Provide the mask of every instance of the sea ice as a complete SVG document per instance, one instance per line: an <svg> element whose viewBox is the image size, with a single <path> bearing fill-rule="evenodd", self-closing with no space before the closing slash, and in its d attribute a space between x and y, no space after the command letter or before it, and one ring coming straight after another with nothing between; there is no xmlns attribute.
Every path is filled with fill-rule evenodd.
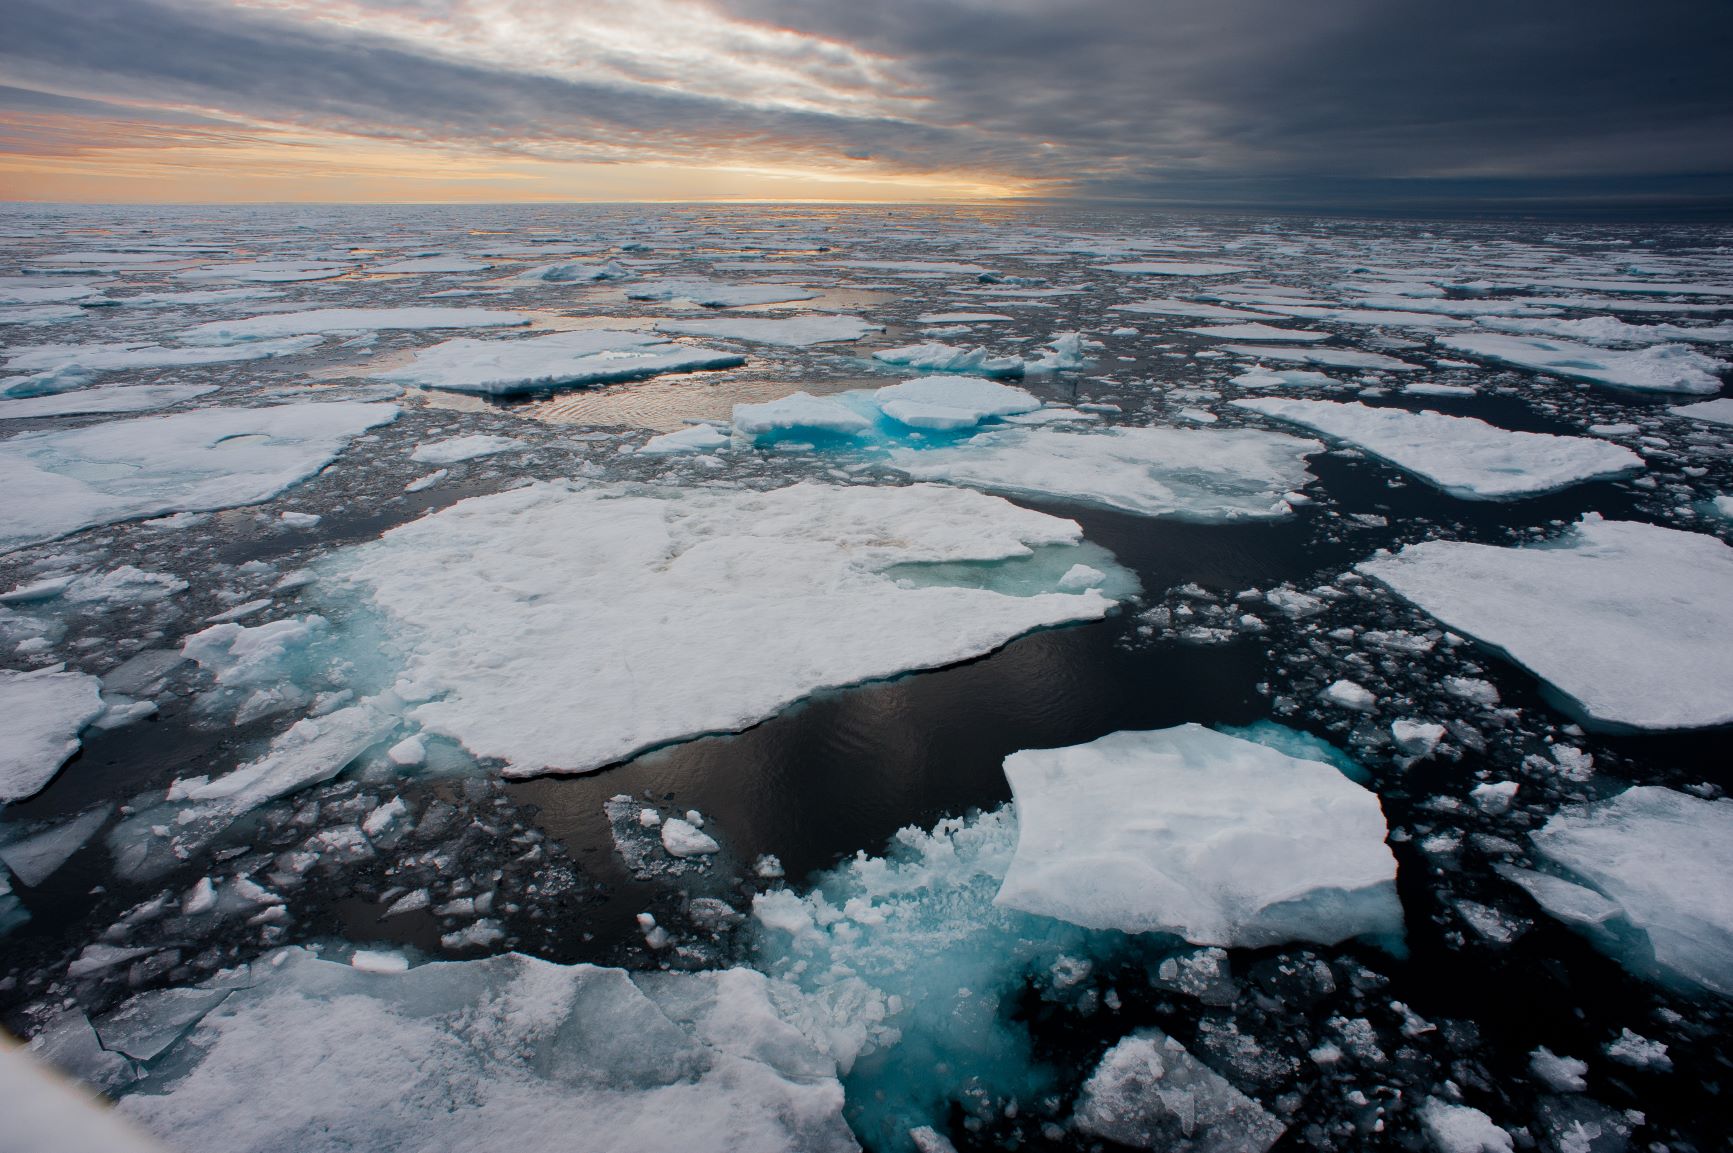
<svg viewBox="0 0 1733 1153"><path fill-rule="evenodd" d="M1435 1098L1428 1098L1420 1105L1419 1116L1423 1127L1439 1153L1512 1153L1514 1147L1511 1135L1495 1124L1483 1111L1467 1106L1450 1104Z"/></svg>
<svg viewBox="0 0 1733 1153"><path fill-rule="evenodd" d="M662 743L745 727L818 690L969 659L1031 629L1102 617L1115 602L1098 588L1067 595L1047 586L1024 595L908 579L947 562L1003 562L1052 555L1055 579L1078 559L1100 564L1100 549L1082 556L1077 525L973 493L937 486L873 488L802 484L763 493L724 489L624 489L538 484L461 502L350 551L334 565L334 577L364 595L383 614L405 662L398 688L424 729L459 740L476 755L502 758L509 776L590 771Z"/></svg>
<svg viewBox="0 0 1733 1153"><path fill-rule="evenodd" d="M992 357L984 347L960 349L938 342L927 343L882 350L873 353L873 358L884 363L935 373L965 373L991 377L1021 375L1024 369L1023 359L1015 356Z"/></svg>
<svg viewBox="0 0 1733 1153"><path fill-rule="evenodd" d="M0 442L0 487L9 497L0 507L0 551L60 536L88 527L178 511L207 511L263 502L319 471L339 454L353 436L397 418L395 405L351 402L308 402L256 408L217 408L98 424L66 431L21 434Z"/></svg>
<svg viewBox="0 0 1733 1153"><path fill-rule="evenodd" d="M1188 1053L1182 1044L1153 1027L1130 1035L1109 1049L1083 1086L1073 1120L1080 1131L1130 1147L1172 1153L1263 1153L1281 1137L1287 1127L1254 1101Z"/></svg>
<svg viewBox="0 0 1733 1153"><path fill-rule="evenodd" d="M1257 398L1232 401L1234 406L1294 424L1353 445L1418 476L1446 492L1465 499L1504 499L1554 491L1587 480L1620 476L1643 469L1643 458L1628 448L1597 439L1503 430L1476 418L1324 400Z"/></svg>
<svg viewBox="0 0 1733 1153"><path fill-rule="evenodd" d="M790 347L808 347L816 344L853 341L869 333L882 330L882 326L853 317L824 314L784 318L723 318L692 320L663 320L656 323L660 331L678 334L703 336Z"/></svg>
<svg viewBox="0 0 1733 1153"><path fill-rule="evenodd" d="M79 732L104 711L98 678L79 673L53 670L21 672L0 669L0 716L6 719L0 727L0 806L36 795L52 779L63 763L80 748Z"/></svg>
<svg viewBox="0 0 1733 1153"><path fill-rule="evenodd" d="M104 804L88 810L69 820L19 839L0 844L0 861L19 880L31 887L39 886L98 832L113 812L113 804Z"/></svg>
<svg viewBox="0 0 1733 1153"><path fill-rule="evenodd" d="M1016 853L996 900L1003 905L1097 929L1175 933L1196 944L1255 947L1297 939L1333 943L1356 935L1400 933L1403 914L1395 892L1396 863L1385 841L1387 830L1378 797L1327 763L1288 755L1271 747L1190 724L1164 730L1115 733L1084 745L1014 753L1005 761L1020 828Z"/></svg>
<svg viewBox="0 0 1733 1153"><path fill-rule="evenodd" d="M1101 266L1103 270L1130 275L1148 275L1190 277L1213 277L1247 272L1252 270L1245 266L1206 262L1162 261L1116 263Z"/></svg>
<svg viewBox="0 0 1733 1153"><path fill-rule="evenodd" d="M483 434L473 434L420 444L410 453L410 459L419 463L446 465L524 447L524 441L509 437Z"/></svg>
<svg viewBox="0 0 1733 1153"><path fill-rule="evenodd" d="M1123 426L1094 432L1073 432L1048 428L1014 429L985 433L961 444L927 449L903 448L890 452L892 466L919 480L938 480L1000 492L1100 505L1142 515L1206 522L1281 518L1293 511L1284 496L1311 480L1304 457L1323 450L1319 442L1258 430L1210 430Z"/></svg>
<svg viewBox="0 0 1733 1153"><path fill-rule="evenodd" d="M874 402L885 415L901 424L914 428L936 430L956 430L974 427L986 421L1033 411L1041 407L1041 401L1026 390L980 378L947 376L928 376L877 389L873 395Z"/></svg>
<svg viewBox="0 0 1733 1153"><path fill-rule="evenodd" d="M217 391L214 385L164 385L112 385L13 400L0 400L0 419L29 419L107 413L123 413L147 411L168 407Z"/></svg>
<svg viewBox="0 0 1733 1153"><path fill-rule="evenodd" d="M301 353L321 343L323 337L310 335L254 342L241 347L166 347L143 343L113 343L82 345L49 345L14 349L6 353L6 370L24 374L0 379L0 396L33 396L76 388L103 372L174 367L186 367L274 358Z"/></svg>
<svg viewBox="0 0 1733 1153"><path fill-rule="evenodd" d="M1159 315L1212 320L1247 320L1268 319L1268 313L1175 299L1152 299L1115 305L1112 310L1154 315Z"/></svg>
<svg viewBox="0 0 1733 1153"><path fill-rule="evenodd" d="M419 351L410 365L373 374L378 379L427 388L496 395L629 381L671 372L736 367L745 363L744 356L675 344L659 334L600 329L558 332L538 337L503 339L456 338Z"/></svg>
<svg viewBox="0 0 1733 1153"><path fill-rule="evenodd" d="M1679 406L1670 407L1667 411L1672 415L1709 423L1733 426L1733 397L1725 397L1717 399Z"/></svg>
<svg viewBox="0 0 1733 1153"><path fill-rule="evenodd" d="M1187 328L1182 331L1223 341L1291 341L1310 342L1326 340L1330 337L1329 333L1276 327L1260 323L1242 323L1218 326Z"/></svg>
<svg viewBox="0 0 1733 1153"><path fill-rule="evenodd" d="M1524 886L1546 910L1590 937L1595 943L1637 973L1706 988L1733 997L1733 799L1707 800L1658 786L1638 786L1606 800L1564 807L1529 836L1539 857L1571 880L1512 870L1505 874Z"/></svg>
<svg viewBox="0 0 1733 1153"><path fill-rule="evenodd" d="M1605 343L1654 344L1679 341L1703 343L1733 343L1733 324L1687 326L1668 323L1650 324L1631 324L1612 317L1600 316L1580 319L1560 319L1556 318L1522 319L1492 318L1479 322L1485 327L1521 334Z"/></svg>
<svg viewBox="0 0 1733 1153"><path fill-rule="evenodd" d="M1681 344L1655 345L1632 351L1617 351L1559 340L1487 334L1439 338L1439 345L1486 360L1559 376L1581 379L1626 390L1713 395L1723 387L1717 373L1725 370L1725 364Z"/></svg>
<svg viewBox="0 0 1733 1153"><path fill-rule="evenodd" d="M1588 514L1565 537L1539 545L1508 548L1465 542L1427 541L1361 563L1357 570L1379 580L1454 630L1470 635L1537 675L1586 718L1613 726L1649 729L1697 728L1733 723L1733 701L1725 687L1733 681L1733 549L1711 536Z"/></svg>
<svg viewBox="0 0 1733 1153"><path fill-rule="evenodd" d="M874 422L838 396L817 397L802 391L769 402L735 405L732 411L733 430L749 439L766 440L790 433L854 436L863 435L871 431Z"/></svg>
<svg viewBox="0 0 1733 1153"><path fill-rule="evenodd" d="M816 298L818 293L795 285L707 280L703 279L671 279L645 282L626 289L628 300L687 300L694 304L707 307L724 307L792 302Z"/></svg>
<svg viewBox="0 0 1733 1153"><path fill-rule="evenodd" d="M1418 366L1382 354L1353 349L1266 345L1230 345L1223 346L1226 351L1242 356L1336 367L1375 369L1390 371L1418 371Z"/></svg>
<svg viewBox="0 0 1733 1153"><path fill-rule="evenodd" d="M520 313L473 308L420 306L392 308L336 308L266 314L242 319L212 321L184 330L178 336L188 344L218 346L312 334L347 334L391 330L416 330L523 326L530 323L530 318Z"/></svg>
<svg viewBox="0 0 1733 1153"><path fill-rule="evenodd" d="M711 452L727 446L731 440L727 434L708 424L701 424L650 438L638 451L641 455L663 455Z"/></svg>
<svg viewBox="0 0 1733 1153"><path fill-rule="evenodd" d="M394 274L452 274L484 271L492 266L487 263L454 256L430 256L410 258L372 267L368 271L373 273Z"/></svg>
<svg viewBox="0 0 1733 1153"><path fill-rule="evenodd" d="M751 971L636 974L588 965L563 966L513 953L473 961L432 963L400 972L376 972L314 957L297 948L254 968L253 984L230 991L116 1108L177 1148L294 1153L364 1149L549 1149L570 1145L576 1133L586 1149L619 1153L677 1148L695 1153L826 1153L859 1150L842 1116L843 1095L832 1063L785 1021L763 977Z"/></svg>
<svg viewBox="0 0 1733 1153"><path fill-rule="evenodd" d="M292 283L336 278L354 270L349 264L341 263L286 259L267 259L201 267L176 273L177 278L194 281L226 280L244 283Z"/></svg>

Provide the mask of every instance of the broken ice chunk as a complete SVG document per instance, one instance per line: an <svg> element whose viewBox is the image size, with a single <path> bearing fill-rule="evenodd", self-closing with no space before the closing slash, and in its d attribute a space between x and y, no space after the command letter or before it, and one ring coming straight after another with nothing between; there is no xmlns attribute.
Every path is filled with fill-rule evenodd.
<svg viewBox="0 0 1733 1153"><path fill-rule="evenodd" d="M701 831L688 821L680 818L669 818L661 824L661 841L666 851L676 857L681 858L718 853L721 846L710 836Z"/></svg>
<svg viewBox="0 0 1733 1153"><path fill-rule="evenodd" d="M41 791L80 746L79 732L104 711L99 678L77 673L52 669L26 673L0 669L0 768L0 805L25 799Z"/></svg>
<svg viewBox="0 0 1733 1153"><path fill-rule="evenodd" d="M1187 1052L1182 1044L1153 1027L1127 1036L1109 1050L1084 1085L1073 1120L1081 1131L1131 1147L1175 1153L1263 1153L1284 1134L1287 1126Z"/></svg>

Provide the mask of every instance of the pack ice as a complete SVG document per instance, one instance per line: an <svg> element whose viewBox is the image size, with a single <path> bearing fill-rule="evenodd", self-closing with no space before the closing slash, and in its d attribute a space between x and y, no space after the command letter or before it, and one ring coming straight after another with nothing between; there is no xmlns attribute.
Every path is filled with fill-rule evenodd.
<svg viewBox="0 0 1733 1153"><path fill-rule="evenodd" d="M103 712L99 679L84 674L55 670L28 672L0 670L0 762L0 806L25 799L40 791L80 746L79 732Z"/></svg>
<svg viewBox="0 0 1733 1153"><path fill-rule="evenodd" d="M11 396L33 396L76 388L104 372L175 367L189 367L281 357L303 352L321 343L323 338L314 334L271 340L259 340L240 347L167 347L144 343L107 343L84 345L50 345L15 349L8 353L5 368L22 375L0 378L0 394Z"/></svg>
<svg viewBox="0 0 1733 1153"><path fill-rule="evenodd" d="M399 972L371 972L290 948L254 968L251 983L228 993L116 1106L174 1148L293 1153L366 1149L551 1149L571 1147L626 1153L661 1149L822 1153L859 1150L842 1116L843 1095L832 1060L815 1050L777 1011L763 976L750 970L637 974L585 964L564 966L516 954L424 965Z"/></svg>
<svg viewBox="0 0 1733 1153"><path fill-rule="evenodd" d="M1684 982L1733 997L1733 799L1708 800L1657 786L1638 786L1605 800L1565 807L1529 836L1540 859L1564 876L1510 868L1500 870L1527 890L1548 912L1584 934L1633 971L1674 983Z"/></svg>
<svg viewBox="0 0 1733 1153"><path fill-rule="evenodd" d="M172 512L224 509L265 501L315 473L336 458L353 436L397 418L398 407L386 403L324 402L249 408L217 408L98 424L72 430L21 434L0 442L0 487L9 497L0 507L0 551L54 538L89 527Z"/></svg>
<svg viewBox="0 0 1733 1153"><path fill-rule="evenodd" d="M972 658L1032 629L1102 617L1115 602L1098 588L1057 592L1062 574L1080 560L1115 569L1103 551L1083 546L1077 525L974 493L937 486L877 488L800 484L772 491L601 487L585 490L543 483L460 503L359 547L335 563L335 575L377 607L402 657L398 693L413 703L411 718L483 756L503 759L507 775L590 771L666 742L747 727L811 692ZM943 583L944 565L974 565L978 588ZM995 569L1019 594L995 591Z"/></svg>
<svg viewBox="0 0 1733 1153"><path fill-rule="evenodd" d="M188 344L217 346L314 334L347 334L391 330L415 330L522 326L530 323L530 318L520 313L473 308L420 306L392 308L336 308L262 315L243 319L211 321L182 331L179 338Z"/></svg>
<svg viewBox="0 0 1733 1153"><path fill-rule="evenodd" d="M1504 430L1474 418L1322 400L1254 398L1233 401L1234 406L1298 425L1356 446L1418 476L1446 492L1467 499L1503 499L1554 491L1587 480L1619 476L1644 468L1643 458L1630 449L1598 439Z"/></svg>
<svg viewBox="0 0 1733 1153"><path fill-rule="evenodd" d="M1005 493L1094 504L1137 514L1209 523L1284 517L1292 512L1286 496L1312 480L1304 458L1323 449L1319 442L1258 430L1205 430L1144 427L1119 427L1093 432L1074 432L1048 428L1010 429L985 433L963 443L943 447L894 449L888 458L893 467L918 480L938 480Z"/></svg>
<svg viewBox="0 0 1733 1153"><path fill-rule="evenodd" d="M724 318L693 320L664 320L657 323L658 330L679 334L704 336L791 347L807 347L815 344L853 341L882 328L856 317L828 315L812 315L787 318Z"/></svg>
<svg viewBox="0 0 1733 1153"><path fill-rule="evenodd" d="M1717 373L1726 370L1723 363L1681 344L1654 345L1631 351L1618 351L1560 340L1488 334L1438 338L1440 345L1478 358L1550 374L1585 380L1626 390L1713 395L1722 389Z"/></svg>
<svg viewBox="0 0 1733 1153"><path fill-rule="evenodd" d="M708 307L725 307L793 302L815 298L817 292L786 284L716 281L699 278L650 281L626 289L627 299L663 301L685 300L697 305Z"/></svg>
<svg viewBox="0 0 1733 1153"><path fill-rule="evenodd" d="M1687 729L1733 722L1733 549L1711 536L1588 514L1566 535L1540 545L1508 548L1464 542L1427 541L1369 559L1358 567L1451 628L1471 636L1537 675L1579 715L1610 726L1646 729Z"/></svg>
<svg viewBox="0 0 1733 1153"><path fill-rule="evenodd" d="M611 330L575 330L534 337L507 339L455 338L417 352L411 365L372 374L375 378L420 387L498 396L561 387L578 387L635 380L670 372L736 367L746 362L743 356L676 344L659 334Z"/></svg>
<svg viewBox="0 0 1733 1153"><path fill-rule="evenodd" d="M1395 892L1396 861L1386 844L1386 822L1378 798L1330 764L1291 756L1265 745L1189 724L1165 730L1115 733L1080 746L1017 752L1004 762L1017 807L1018 846L996 902L1095 929L1175 933L1196 944L1253 947L1297 940L1333 943L1359 935L1400 933L1403 914Z"/></svg>

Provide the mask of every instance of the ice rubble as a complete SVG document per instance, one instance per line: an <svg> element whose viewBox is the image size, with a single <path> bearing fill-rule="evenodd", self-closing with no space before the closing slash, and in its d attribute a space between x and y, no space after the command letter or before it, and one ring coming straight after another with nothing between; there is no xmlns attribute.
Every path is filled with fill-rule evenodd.
<svg viewBox="0 0 1733 1153"><path fill-rule="evenodd" d="M455 338L417 352L411 365L372 374L375 378L413 386L498 396L563 387L575 387L635 380L664 373L734 367L745 364L744 356L675 344L660 334L600 329L558 332L538 337L499 339Z"/></svg>
<svg viewBox="0 0 1733 1153"><path fill-rule="evenodd" d="M0 419L29 419L94 414L140 412L164 408L217 391L215 385L114 385L12 400L0 400Z"/></svg>
<svg viewBox="0 0 1733 1153"><path fill-rule="evenodd" d="M589 965L564 966L516 954L378 973L323 959L297 949L278 954L207 1014L116 1107L175 1147L256 1153L355 1149L562 1148L580 1133L585 1149L633 1152L655 1149L813 1153L859 1149L841 1114L843 1095L833 1063L787 1023L764 978L751 970L637 974Z"/></svg>
<svg viewBox="0 0 1733 1153"><path fill-rule="evenodd" d="M1733 549L1713 537L1636 522L1608 521L1589 513L1563 538L1535 546L1507 548L1465 542L1427 541L1361 563L1357 570L1379 580L1451 628L1474 637L1535 674L1584 717L1616 727L1682 729L1733 723L1733 701L1726 689L1733 680Z"/></svg>
<svg viewBox="0 0 1733 1153"><path fill-rule="evenodd" d="M57 670L26 672L0 670L0 753L0 806L36 795L52 779L63 763L80 748L79 732L103 712L99 679L84 674Z"/></svg>
<svg viewBox="0 0 1733 1153"><path fill-rule="evenodd" d="M1658 786L1638 786L1605 800L1563 807L1530 837L1538 857L1563 877L1507 867L1500 871L1526 889L1544 909L1577 930L1637 973L1733 996L1733 799L1708 800Z"/></svg>
<svg viewBox="0 0 1733 1153"><path fill-rule="evenodd" d="M869 333L882 330L882 326L854 317L825 314L776 319L766 318L723 318L692 320L664 320L656 322L658 330L678 334L703 336L790 347L808 347L815 344L854 341Z"/></svg>
<svg viewBox="0 0 1733 1153"><path fill-rule="evenodd" d="M1733 397L1725 397L1686 405L1670 407L1667 411L1672 415L1715 424L1733 426Z"/></svg>
<svg viewBox="0 0 1733 1153"><path fill-rule="evenodd" d="M254 342L240 347L167 347L143 343L110 343L83 345L47 345L7 351L6 370L23 374L0 379L0 396L31 396L73 389L105 372L155 368L186 367L274 358L301 353L321 343L323 337L310 335Z"/></svg>
<svg viewBox="0 0 1733 1153"><path fill-rule="evenodd" d="M1263 1153L1287 1130L1285 1125L1191 1055L1178 1041L1153 1028L1129 1035L1108 1050L1082 1088L1074 1119L1079 1130L1132 1148L1174 1153Z"/></svg>
<svg viewBox="0 0 1733 1153"><path fill-rule="evenodd" d="M1030 629L1102 617L1115 602L1099 589L1061 594L1053 583L1073 562L1105 563L1099 550L1080 549L1077 525L973 493L937 486L882 488L801 484L763 493L724 489L586 489L539 483L506 493L467 500L348 552L333 573L377 606L403 655L398 692L415 704L409 715L430 731L455 738L477 755L501 758L508 776L593 770L659 744L750 725L813 691L973 658ZM1027 595L919 581L920 573L960 562L1003 567L1010 581L1040 577Z"/></svg>
<svg viewBox="0 0 1733 1153"><path fill-rule="evenodd" d="M1323 400L1256 398L1232 401L1234 406L1298 425L1362 449L1416 475L1448 493L1467 499L1502 499L1555 491L1586 480L1621 476L1644 468L1643 458L1628 448L1597 439L1504 430L1474 418Z"/></svg>
<svg viewBox="0 0 1733 1153"><path fill-rule="evenodd" d="M1721 382L1716 373L1726 370L1725 364L1680 344L1655 345L1632 351L1617 351L1559 340L1487 334L1438 338L1441 346L1482 359L1540 372L1585 380L1626 390L1711 395L1721 391Z"/></svg>
<svg viewBox="0 0 1733 1153"><path fill-rule="evenodd" d="M530 318L521 313L474 308L419 306L390 308L336 308L268 314L239 319L207 322L184 330L178 336L187 344L218 346L315 334L347 334L391 330L416 330L523 326L530 323Z"/></svg>
<svg viewBox="0 0 1733 1153"><path fill-rule="evenodd" d="M892 466L918 480L938 480L1000 492L1100 505L1141 515L1164 516L1206 523L1284 517L1293 510L1285 497L1311 480L1304 457L1323 450L1319 442L1257 430L1208 430L1147 427L1119 427L1093 432L1075 432L1044 428L990 431L961 444L924 449L898 448L889 453Z"/></svg>
<svg viewBox="0 0 1733 1153"><path fill-rule="evenodd" d="M697 305L709 307L724 307L794 302L818 297L818 292L787 284L716 281L699 278L647 281L626 289L627 299L660 301L685 300Z"/></svg>
<svg viewBox="0 0 1733 1153"><path fill-rule="evenodd" d="M341 452L351 438L396 418L399 408L386 403L310 402L255 408L217 408L98 424L73 430L22 434L0 442L0 487L9 497L0 507L0 551L53 538L88 527L171 512L229 508L264 501L319 471Z"/></svg>
<svg viewBox="0 0 1733 1153"><path fill-rule="evenodd" d="M1291 756L1268 746L1189 724L1161 731L1115 733L1084 745L1014 753L1004 764L1018 811L1019 843L996 903L1096 929L1175 933L1196 944L1253 947L1295 940L1331 943L1359 935L1401 933L1402 913L1394 887L1396 863L1385 841L1387 829L1378 797L1329 764Z"/></svg>

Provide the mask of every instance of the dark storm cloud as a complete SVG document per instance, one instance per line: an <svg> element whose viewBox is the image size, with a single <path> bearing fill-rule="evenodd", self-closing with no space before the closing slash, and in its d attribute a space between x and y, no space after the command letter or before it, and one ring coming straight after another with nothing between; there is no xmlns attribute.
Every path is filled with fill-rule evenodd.
<svg viewBox="0 0 1733 1153"><path fill-rule="evenodd" d="M1733 4L1719 0L1460 0L1432 3L1379 0L1047 0L712 0L718 9L744 19L803 32L890 58L922 101L917 110L869 118L761 108L654 87L549 78L420 53L407 45L246 11L157 0L3 0L0 76L13 83L104 99L172 103L384 137L487 144L545 154L603 158L800 160L881 165L892 170L975 170L1041 182L1058 195L1365 204L1433 196L1447 202L1496 195L1515 202L1716 198L1733 184ZM437 19L439 0L398 1L393 7Z"/></svg>

